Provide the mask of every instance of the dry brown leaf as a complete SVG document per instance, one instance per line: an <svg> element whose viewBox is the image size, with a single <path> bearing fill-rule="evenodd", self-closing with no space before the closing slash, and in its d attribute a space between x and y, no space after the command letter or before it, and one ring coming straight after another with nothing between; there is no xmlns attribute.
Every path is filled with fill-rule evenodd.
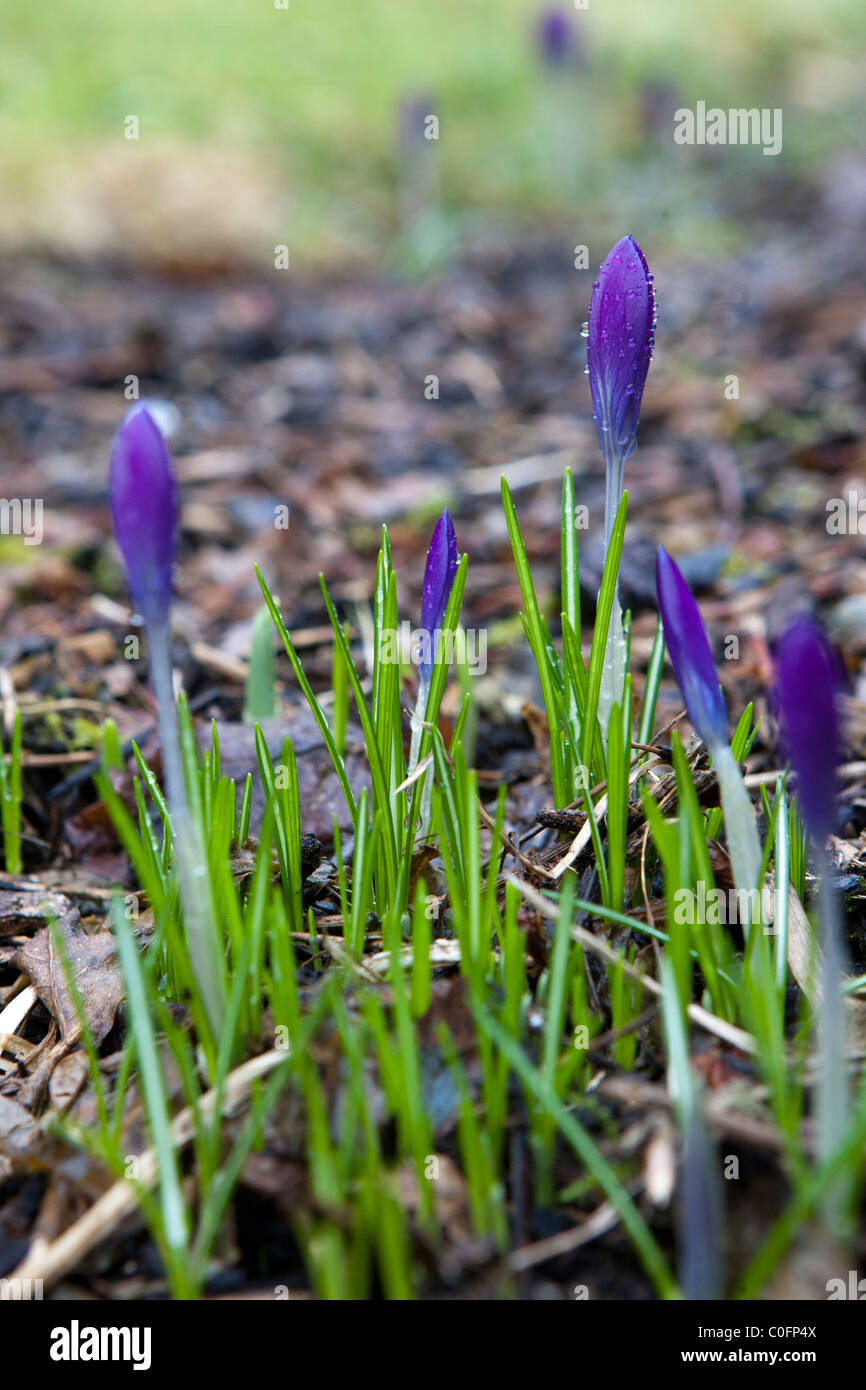
<svg viewBox="0 0 866 1390"><path fill-rule="evenodd" d="M83 1003L87 1020L97 1047L110 1031L124 994L121 978L116 962L113 938L106 929L90 934L81 929L78 911L72 911L58 923L77 989ZM67 984L62 964L48 930L44 928L14 954L13 963L28 975L42 1001L56 1020L63 1040L80 1028L75 1006Z"/></svg>
<svg viewBox="0 0 866 1390"><path fill-rule="evenodd" d="M4 1096L0 1096L0 1182L6 1179L17 1167L26 1162L35 1149L40 1133L38 1124L29 1110L19 1103Z"/></svg>
<svg viewBox="0 0 866 1390"><path fill-rule="evenodd" d="M17 934L45 924L50 918L61 917L69 911L70 903L63 895L47 890L39 880L22 877L15 879L5 875L0 892L0 936Z"/></svg>

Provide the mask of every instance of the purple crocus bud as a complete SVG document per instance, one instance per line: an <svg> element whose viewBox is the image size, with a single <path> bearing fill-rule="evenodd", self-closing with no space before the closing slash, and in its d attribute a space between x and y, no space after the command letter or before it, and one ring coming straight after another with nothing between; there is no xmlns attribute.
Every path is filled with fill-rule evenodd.
<svg viewBox="0 0 866 1390"><path fill-rule="evenodd" d="M642 395L653 349L656 314L653 280L642 252L630 234L618 242L603 261L593 287L587 327L587 363L597 431L602 452L609 463L623 463L634 450Z"/></svg>
<svg viewBox="0 0 866 1390"><path fill-rule="evenodd" d="M807 826L816 842L823 843L832 831L835 819L835 772L842 746L838 701L841 682L840 662L815 620L801 615L787 627L776 648L776 701L784 745L797 781L797 792Z"/></svg>
<svg viewBox="0 0 866 1390"><path fill-rule="evenodd" d="M459 562L455 531L449 511L445 507L436 525L427 554L422 591L421 618L422 643L419 676L422 686L429 684L435 654L436 636L445 615Z"/></svg>
<svg viewBox="0 0 866 1390"><path fill-rule="evenodd" d="M178 499L172 459L160 429L144 405L136 403L126 415L114 438L109 473L109 496L115 536L123 558L129 588L135 607L149 624L164 620L170 607L175 538L178 515Z"/></svg>
<svg viewBox="0 0 866 1390"><path fill-rule="evenodd" d="M539 16L537 23L538 44L542 60L552 67L559 67L566 63L573 53L573 32L568 14L560 7L551 7L543 10Z"/></svg>
<svg viewBox="0 0 866 1390"><path fill-rule="evenodd" d="M725 703L716 673L707 635L698 607L689 587L676 564L660 545L657 558L657 595L667 647L679 688L696 732L711 752L727 745L727 715Z"/></svg>

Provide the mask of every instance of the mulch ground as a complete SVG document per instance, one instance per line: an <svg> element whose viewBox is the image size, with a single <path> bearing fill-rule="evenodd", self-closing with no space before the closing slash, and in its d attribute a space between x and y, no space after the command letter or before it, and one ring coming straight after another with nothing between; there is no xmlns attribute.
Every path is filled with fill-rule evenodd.
<svg viewBox="0 0 866 1390"><path fill-rule="evenodd" d="M107 715L158 757L145 664L123 656L132 620L109 532L105 490L109 440L125 409L124 384L132 375L171 431L183 493L183 536L177 576L175 659L199 719L220 721L228 770L241 775L254 764L249 734L240 722L251 619L261 602L252 564L258 562L279 598L315 687L329 687L331 644L317 579L321 570L362 646L381 523L391 532L403 617L417 623L424 552L435 517L447 502L470 563L463 622L486 633L488 665L478 680L480 785L490 795L509 784L509 830L525 834L551 800L537 721L538 688L516 616L521 604L498 493L501 473L511 481L539 593L553 618L558 610L558 509L563 468L571 466L591 523L581 538L586 638L600 571L603 475L583 369L590 274L573 270L570 246L537 244L472 254L434 284L412 284L357 271L314 276L223 267L210 273L42 262L6 264L0 291L0 440L6 498L43 499L43 543L0 535L0 697L7 720L17 703L25 727L25 873L92 917L104 911L109 884L130 875L88 779L98 727ZM866 712L863 661L866 650L866 241L840 191L795 187L755 193L737 212L750 231L738 253L708 261L644 246L656 279L661 318L642 411L639 450L627 466L631 516L623 563L623 600L633 611L633 654L640 671L655 631L654 560L658 541L676 556L700 597L733 715L752 698L764 717L749 770L766 774L779 765L767 693L773 636L794 608L813 605L841 648L850 680L848 763L842 780L836 843L854 961L863 969ZM63 1216L46 1212L46 1164L27 1174L6 1154L0 1125L0 1275L18 1263L36 1222L57 1230L88 1200L86 1180L72 1199L69 1173ZM284 657L277 657L284 706L277 734L291 728L299 748L304 829L328 851L335 792ZM21 950L34 948L44 916L27 909L31 886L0 879L0 1007L20 976ZM241 1254L226 1264L242 1284L262 1243L273 1251L284 1238L262 1173L237 1198ZM0 1098L39 1113L49 1101L32 1087L36 1056L0 1057ZM630 1276L612 1236L592 1265L595 1285L621 1297ZM763 1213L774 1160L753 1137L754 1180L744 1201ZM23 1036L39 1053L58 1025L43 997ZM94 1291L119 1290L123 1249L86 1274ZM529 1244L559 1230L560 1218L526 1211L519 1237ZM616 1102L625 1116L664 1103L637 1080ZM132 1265L139 1290L160 1283L139 1239ZM667 681L658 710L659 724L676 715L680 699ZM827 529L831 499L844 499L846 534ZM573 1256L558 1283L556 1265L544 1267L558 1290L581 1279ZM549 828L533 847L556 843ZM288 506L288 528L273 524Z"/></svg>

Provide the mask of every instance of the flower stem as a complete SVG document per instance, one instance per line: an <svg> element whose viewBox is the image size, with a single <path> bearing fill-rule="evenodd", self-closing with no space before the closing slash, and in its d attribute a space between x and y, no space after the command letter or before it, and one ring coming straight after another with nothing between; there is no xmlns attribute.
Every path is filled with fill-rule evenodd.
<svg viewBox="0 0 866 1390"><path fill-rule="evenodd" d="M729 746L721 743L710 750L720 789L722 809L734 881L738 894L754 894L761 886L758 882L762 859L761 848L754 807L745 787L740 769ZM744 901L754 901L748 897Z"/></svg>
<svg viewBox="0 0 866 1390"><path fill-rule="evenodd" d="M223 957L215 921L206 853L201 828L190 811L182 761L172 678L168 623L164 619L147 623L150 671L158 708L158 718L167 801L169 806L176 871L191 961L214 1039L219 1040L224 1018L225 995Z"/></svg>
<svg viewBox="0 0 866 1390"><path fill-rule="evenodd" d="M411 738L408 771L409 776L413 773L418 763L421 739L423 735L429 686L424 680L420 680L416 704L411 720ZM427 833L432 803L432 784L426 770L422 776L422 787L420 801L419 833L423 836Z"/></svg>
<svg viewBox="0 0 866 1390"><path fill-rule="evenodd" d="M605 656L598 702L598 717L604 741L606 742L611 708L615 703L622 706L626 663L625 643L619 594L619 578L617 573L610 623L606 640ZM618 450L608 449L605 453L606 476L605 489L605 537L604 556L606 560L615 521L624 486L624 461Z"/></svg>
<svg viewBox="0 0 866 1390"><path fill-rule="evenodd" d="M831 858L825 847L819 851L819 940L821 952L820 993L821 1002L818 1024L818 1079L815 1108L819 1159L825 1161L831 1158L844 1136L849 1106L846 1053L847 1004L841 992L845 969L838 899L834 886ZM843 1178L828 1187L822 1206L824 1221L831 1234L842 1237L845 1233L845 1209L849 1195L848 1184Z"/></svg>

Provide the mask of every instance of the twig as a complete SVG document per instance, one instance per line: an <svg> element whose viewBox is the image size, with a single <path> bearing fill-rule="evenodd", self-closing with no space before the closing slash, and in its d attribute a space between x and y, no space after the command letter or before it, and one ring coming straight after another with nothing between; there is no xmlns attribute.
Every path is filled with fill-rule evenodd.
<svg viewBox="0 0 866 1390"><path fill-rule="evenodd" d="M609 1232L619 1224L620 1217L610 1202L604 1202L581 1224L513 1251L507 1258L506 1265L511 1272L520 1273L558 1256L569 1253ZM634 1180L627 1189L631 1197L637 1196L643 1190L644 1180L640 1178Z"/></svg>
<svg viewBox="0 0 866 1390"><path fill-rule="evenodd" d="M581 927L574 925L571 929L572 938L580 942L585 949L622 968L624 972L641 983L644 989L657 996L663 995L663 988L655 979L641 971L606 943ZM740 1050L754 1055L759 1051L754 1038L743 1030L714 1015L696 1003L690 1003L686 1011L694 1023ZM529 884L513 877L509 879L528 902L547 917L551 917L554 912L554 905ZM636 929L642 924L635 923Z"/></svg>
<svg viewBox="0 0 866 1390"><path fill-rule="evenodd" d="M39 1279L48 1288L72 1269L118 1227L139 1206L135 1188L127 1179L120 1179L56 1240L50 1243L38 1242L10 1277L10 1289L26 1287L24 1280ZM285 1049L272 1049L240 1065L229 1074L222 1088L213 1088L202 1096L196 1108L188 1107L175 1118L172 1127L173 1142L179 1150L191 1141L197 1128L211 1119L219 1098L221 1114L227 1115L233 1112L247 1096L255 1081L289 1060L290 1055ZM150 1147L139 1157L137 1182L141 1187L150 1188L156 1184L158 1174L156 1150Z"/></svg>

